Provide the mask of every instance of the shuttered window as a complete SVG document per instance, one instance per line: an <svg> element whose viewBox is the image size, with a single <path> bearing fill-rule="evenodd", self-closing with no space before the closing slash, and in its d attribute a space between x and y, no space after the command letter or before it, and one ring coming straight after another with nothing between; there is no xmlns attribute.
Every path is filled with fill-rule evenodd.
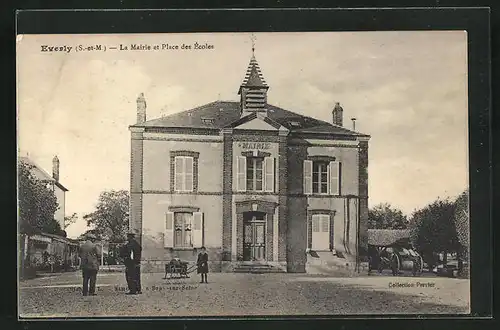
<svg viewBox="0 0 500 330"><path fill-rule="evenodd" d="M242 156L238 156L237 159L236 167L237 179L237 191L246 191L247 187L246 186L246 176L247 172L246 168L247 162L246 157Z"/></svg>
<svg viewBox="0 0 500 330"><path fill-rule="evenodd" d="M169 248L175 247L174 246L174 234L173 230L174 224L174 213L172 212L167 212L166 215L165 224L164 243L164 247Z"/></svg>
<svg viewBox="0 0 500 330"><path fill-rule="evenodd" d="M192 239L193 247L198 248L202 247L204 245L203 240L203 213L199 212L194 212L193 215Z"/></svg>
<svg viewBox="0 0 500 330"><path fill-rule="evenodd" d="M265 157L264 162L264 170L265 174L264 178L265 184L265 191L268 192L274 192L275 184L275 165L274 158L272 157Z"/></svg>
<svg viewBox="0 0 500 330"><path fill-rule="evenodd" d="M313 162L312 183L313 184L312 188L312 192L316 194L328 194L328 162Z"/></svg>
<svg viewBox="0 0 500 330"><path fill-rule="evenodd" d="M263 191L263 158L250 157L246 157L246 191Z"/></svg>
<svg viewBox="0 0 500 330"><path fill-rule="evenodd" d="M193 175L194 171L193 166L193 157L180 156L176 156L175 159L174 172L175 170L174 177L174 183L175 191L180 192L189 192L193 191Z"/></svg>
<svg viewBox="0 0 500 330"><path fill-rule="evenodd" d="M203 246L203 230L204 226L203 221L203 213L199 212L189 213L191 212L167 212L166 214L164 238L164 247L169 248L188 248L192 247L197 248Z"/></svg>
<svg viewBox="0 0 500 330"><path fill-rule="evenodd" d="M305 160L303 165L303 188L304 194L312 194L312 183L313 162L309 160Z"/></svg>
<svg viewBox="0 0 500 330"><path fill-rule="evenodd" d="M331 161L329 164L329 190L331 195L340 195L340 183L341 185L340 176L340 162L335 161Z"/></svg>

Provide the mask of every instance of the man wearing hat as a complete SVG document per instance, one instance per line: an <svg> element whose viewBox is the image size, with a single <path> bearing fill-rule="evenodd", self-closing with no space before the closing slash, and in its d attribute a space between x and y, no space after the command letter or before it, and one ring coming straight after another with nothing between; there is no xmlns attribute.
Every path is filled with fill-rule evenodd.
<svg viewBox="0 0 500 330"><path fill-rule="evenodd" d="M96 295L95 290L97 273L99 269L99 264L101 256L101 252L95 243L96 239L96 236L90 233L86 235L86 240L80 248L81 265L83 280L83 286L82 290L83 296L92 295L90 296ZM90 283L90 289L89 286L89 281Z"/></svg>
<svg viewBox="0 0 500 330"><path fill-rule="evenodd" d="M141 247L139 243L135 240L135 233L129 232L127 235L127 242L123 249L124 259L126 270L125 274L129 291L127 294L141 294L140 268L141 252Z"/></svg>

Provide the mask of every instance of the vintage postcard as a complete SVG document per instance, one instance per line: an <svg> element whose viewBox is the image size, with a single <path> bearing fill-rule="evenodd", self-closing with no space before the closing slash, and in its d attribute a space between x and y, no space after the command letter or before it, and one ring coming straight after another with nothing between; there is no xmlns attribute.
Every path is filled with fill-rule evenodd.
<svg viewBox="0 0 500 330"><path fill-rule="evenodd" d="M20 318L154 316L222 316L470 314L469 237L467 31L393 31L389 32L213 33L64 35L17 35L17 62L19 235L19 314Z"/></svg>

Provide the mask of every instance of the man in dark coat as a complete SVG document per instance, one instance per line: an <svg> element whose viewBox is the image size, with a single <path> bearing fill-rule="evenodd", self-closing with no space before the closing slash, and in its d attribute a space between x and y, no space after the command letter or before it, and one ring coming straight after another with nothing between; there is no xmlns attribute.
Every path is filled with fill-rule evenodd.
<svg viewBox="0 0 500 330"><path fill-rule="evenodd" d="M141 254L142 250L140 245L135 239L135 234L131 232L127 234L127 242L122 251L124 259L126 270L125 274L129 290L128 294L141 294L142 292L141 288L140 273L140 266Z"/></svg>
<svg viewBox="0 0 500 330"><path fill-rule="evenodd" d="M205 247L201 247L201 251L198 255L197 264L197 273L202 275L201 276L201 282L199 283L209 283L207 282L208 264L208 255L206 251Z"/></svg>
<svg viewBox="0 0 500 330"><path fill-rule="evenodd" d="M81 265L83 280L83 287L82 292L84 296L91 295L96 295L95 290L97 273L99 269L99 265L101 256L101 252L95 243L96 237L92 234L87 234L86 241L80 248ZM89 281L90 283L90 290L89 287Z"/></svg>

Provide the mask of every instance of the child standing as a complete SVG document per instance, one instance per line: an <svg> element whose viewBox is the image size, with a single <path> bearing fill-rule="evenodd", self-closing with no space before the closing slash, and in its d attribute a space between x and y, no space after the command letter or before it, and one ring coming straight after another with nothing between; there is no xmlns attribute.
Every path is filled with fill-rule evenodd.
<svg viewBox="0 0 500 330"><path fill-rule="evenodd" d="M199 283L209 283L207 282L208 264L208 255L206 251L205 247L201 247L201 251L198 255L197 264L197 273L202 275L201 276L201 282Z"/></svg>

